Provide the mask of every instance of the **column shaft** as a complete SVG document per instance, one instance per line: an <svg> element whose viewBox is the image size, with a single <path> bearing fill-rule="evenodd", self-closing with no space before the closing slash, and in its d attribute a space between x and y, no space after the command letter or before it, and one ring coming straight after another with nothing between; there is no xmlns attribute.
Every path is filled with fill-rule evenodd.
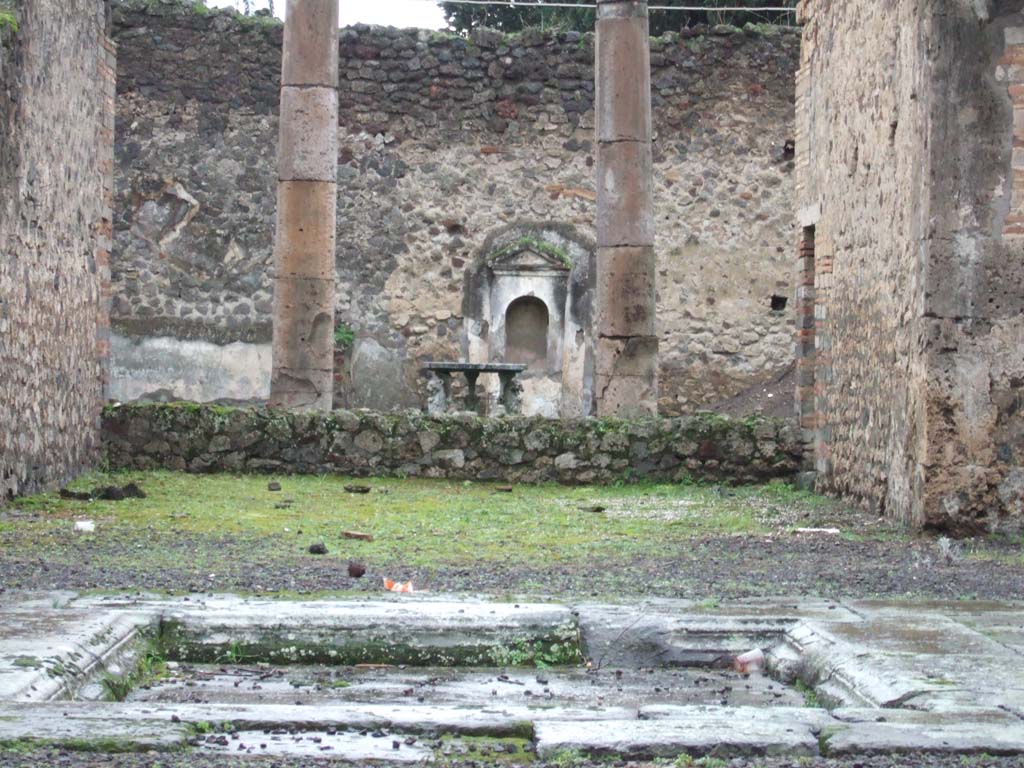
<svg viewBox="0 0 1024 768"><path fill-rule="evenodd" d="M656 329L656 275L652 183L650 72L649 38L646 0L598 0L595 55L595 113L597 148L597 256L595 332L595 396L598 416L634 416L654 413L657 409L658 339Z"/></svg>
<svg viewBox="0 0 1024 768"><path fill-rule="evenodd" d="M271 406L302 410L331 410L333 394L333 356L334 338L337 140L338 0L288 0L283 49L278 164L278 192L274 255L275 272L274 285Z"/></svg>

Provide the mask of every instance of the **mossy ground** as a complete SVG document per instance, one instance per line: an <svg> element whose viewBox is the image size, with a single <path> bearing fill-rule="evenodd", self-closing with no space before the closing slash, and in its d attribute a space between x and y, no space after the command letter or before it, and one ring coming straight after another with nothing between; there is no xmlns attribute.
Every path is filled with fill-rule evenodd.
<svg viewBox="0 0 1024 768"><path fill-rule="evenodd" d="M272 541L278 549L301 556L314 540L326 543L330 558L357 556L378 565L431 566L544 561L569 562L601 558L627 558L649 551L652 545L686 541L700 536L741 533L766 534L780 528L795 527L831 508L831 502L780 483L740 488L687 485L631 485L616 487L515 486L510 493L497 484L409 479L357 479L329 476L190 475L163 471L92 474L70 485L73 490L135 482L145 490L147 498L115 502L66 500L53 493L16 500L14 510L39 513L30 524L22 515L0 522L0 529L15 547L29 545L18 534L29 533L41 546L61 544L76 518L94 519L97 531L78 540L98 542L110 537L138 542L141 550L127 558L160 566L163 556L155 542L180 535L245 539L262 548ZM373 542L346 540L345 530L373 534ZM348 493L345 485L370 486L370 494ZM271 478L281 483L282 491L268 491Z"/></svg>
<svg viewBox="0 0 1024 768"><path fill-rule="evenodd" d="M911 537L893 524L780 482L750 487L657 484L587 487L517 485L508 493L498 484L415 479L357 479L333 476L194 475L162 471L99 473L79 478L71 489L136 482L149 496L116 502L66 500L53 493L19 499L0 510L0 582L9 587L231 591L286 594L381 592L381 577L414 581L417 588L511 595L651 595L708 598L787 594L854 595L1006 596L1024 584L1024 564L1012 559L1013 547L995 540L975 542L957 565L943 566L933 539ZM349 578L348 560L366 565L366 578ZM838 527L840 534L799 534L797 528ZM74 520L94 520L95 533L75 533ZM345 530L373 534L373 542L345 539ZM313 542L324 542L329 553L320 557L307 552ZM370 494L347 493L345 484L370 485ZM267 490L270 480L280 482L282 491Z"/></svg>

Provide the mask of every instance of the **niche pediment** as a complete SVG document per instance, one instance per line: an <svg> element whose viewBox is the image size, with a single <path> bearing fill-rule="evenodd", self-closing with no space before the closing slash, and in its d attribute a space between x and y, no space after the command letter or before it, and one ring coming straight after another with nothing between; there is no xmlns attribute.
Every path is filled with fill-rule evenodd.
<svg viewBox="0 0 1024 768"><path fill-rule="evenodd" d="M542 242L527 242L519 241L503 248L496 252L488 261L489 265L493 270L508 273L545 271L554 270L568 272L571 265L569 258L565 253L556 247Z"/></svg>

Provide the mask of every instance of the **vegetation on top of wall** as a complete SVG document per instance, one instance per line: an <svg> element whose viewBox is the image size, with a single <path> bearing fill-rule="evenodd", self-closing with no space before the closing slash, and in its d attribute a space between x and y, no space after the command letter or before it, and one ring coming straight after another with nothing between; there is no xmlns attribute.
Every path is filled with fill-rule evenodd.
<svg viewBox="0 0 1024 768"><path fill-rule="evenodd" d="M18 23L17 18L14 12L14 4L13 0L0 0L0 38L2 38L5 32L17 33L18 29Z"/></svg>
<svg viewBox="0 0 1024 768"><path fill-rule="evenodd" d="M466 29L432 30L427 32L426 42L431 45L443 45L455 42L464 43L482 37L494 36L491 44L532 46L543 45L564 38L567 34L580 35L564 41L574 43L581 48L593 47L593 21L583 21L574 25L543 23L538 22L511 27L475 23ZM701 37L707 35L719 37L741 34L763 36L777 36L780 32L799 29L778 20L762 18L731 18L732 24L720 20L711 24L652 26L651 47L657 49L678 44L681 38ZM163 16L192 15L225 17L236 21L239 25L257 29L282 25L281 20L265 11L243 12L232 7L214 8L207 5L205 0L113 0L116 7L131 11L141 11ZM7 3L12 0L0 0L0 10Z"/></svg>
<svg viewBox="0 0 1024 768"><path fill-rule="evenodd" d="M532 27L565 31L594 28L596 11L582 4L578 7L540 7L532 4L538 0L525 0L513 5L499 5L483 6L441 2L446 21L451 28L464 33L482 27L489 27L505 32L513 32ZM797 0L782 0L778 5L792 10L774 11L740 10L744 6L752 8L763 5L759 0L703 0L704 9L652 10L649 15L650 29L656 35L668 31L683 29L701 24L713 25L754 23L767 22L792 26L796 23L795 12Z"/></svg>
<svg viewBox="0 0 1024 768"><path fill-rule="evenodd" d="M265 12L243 13L232 7L219 8L207 6L206 0L114 0L115 7L129 11L139 11L162 16L178 16L191 15L230 18L245 26L261 28L283 25L281 20Z"/></svg>

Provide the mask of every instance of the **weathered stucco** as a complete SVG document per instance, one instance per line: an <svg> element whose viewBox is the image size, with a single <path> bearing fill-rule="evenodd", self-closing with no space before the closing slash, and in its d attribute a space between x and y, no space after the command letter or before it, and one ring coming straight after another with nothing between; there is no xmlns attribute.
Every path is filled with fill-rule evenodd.
<svg viewBox="0 0 1024 768"><path fill-rule="evenodd" d="M964 531L1022 525L1024 427L1018 409L1024 378L1024 293L1024 202L1021 148L1024 96L1024 21L1019 0L953 0L938 7L922 0L888 3L805 0L801 11L806 23L797 93L798 218L813 246L813 344L801 344L809 359L799 380L804 417L822 487L855 496L913 524Z"/></svg>
<svg viewBox="0 0 1024 768"><path fill-rule="evenodd" d="M0 23L0 498L44 488L92 466L99 457L99 422L107 352L105 295L111 227L109 202L113 160L113 48L106 36L106 15L103 0L38 0L16 5L17 31Z"/></svg>
<svg viewBox="0 0 1024 768"><path fill-rule="evenodd" d="M420 402L424 382L418 367L427 359L457 359L468 343L463 305L466 273L495 232L523 223L572 228L583 240L594 241L595 183L593 35L528 32L514 39L483 30L467 40L436 33L356 27L341 31L339 162L337 216L337 319L356 334L356 352L365 344L394 371L377 408ZM214 11L199 15L186 5L125 0L115 13L120 55L114 328L124 336L193 339L219 344L270 340L271 256L281 25ZM783 372L792 363L791 312L770 309L771 295L790 295L791 192L792 84L798 39L793 31L723 29L652 39L653 159L662 412L673 413L710 405ZM344 406L364 406L363 392L381 393L350 368L336 402ZM202 399L238 395L211 387Z"/></svg>

